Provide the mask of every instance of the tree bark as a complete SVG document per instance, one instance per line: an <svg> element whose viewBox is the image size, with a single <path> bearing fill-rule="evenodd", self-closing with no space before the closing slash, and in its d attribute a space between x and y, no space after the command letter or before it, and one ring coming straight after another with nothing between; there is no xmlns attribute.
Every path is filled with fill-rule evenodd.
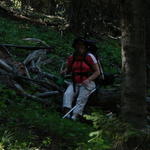
<svg viewBox="0 0 150 150"><path fill-rule="evenodd" d="M71 31L75 32L80 33L82 29L83 15L81 11L82 11L84 0L83 2L79 0L71 0L70 2L67 10L68 20L70 24L70 27Z"/></svg>
<svg viewBox="0 0 150 150"><path fill-rule="evenodd" d="M150 16L149 18L150 10L150 1L148 0L146 0L146 5L145 3L146 7L145 15L146 19L146 53L147 57L146 61L147 65L147 88L150 88Z"/></svg>
<svg viewBox="0 0 150 150"><path fill-rule="evenodd" d="M145 20L143 16L143 12L144 8L143 3L145 3L141 0L126 0L122 1L122 19L121 23L122 27L122 65L124 76L124 80L122 94L122 116L126 121L130 123L136 128L141 128L145 127L146 123L146 101L145 103L146 95L146 65L145 44Z"/></svg>
<svg viewBox="0 0 150 150"><path fill-rule="evenodd" d="M56 11L56 6L57 4L55 0L49 0L51 1L48 0L47 3L47 13L50 15L55 15Z"/></svg>
<svg viewBox="0 0 150 150"><path fill-rule="evenodd" d="M30 0L21 0L21 9L23 10L27 10L29 8L30 4Z"/></svg>

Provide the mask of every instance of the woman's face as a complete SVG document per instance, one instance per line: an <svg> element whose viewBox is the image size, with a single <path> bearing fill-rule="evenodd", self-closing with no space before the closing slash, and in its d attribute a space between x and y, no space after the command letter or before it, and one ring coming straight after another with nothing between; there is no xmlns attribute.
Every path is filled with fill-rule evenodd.
<svg viewBox="0 0 150 150"><path fill-rule="evenodd" d="M80 42L76 45L76 49L82 54L86 51L86 47L85 47L84 43Z"/></svg>

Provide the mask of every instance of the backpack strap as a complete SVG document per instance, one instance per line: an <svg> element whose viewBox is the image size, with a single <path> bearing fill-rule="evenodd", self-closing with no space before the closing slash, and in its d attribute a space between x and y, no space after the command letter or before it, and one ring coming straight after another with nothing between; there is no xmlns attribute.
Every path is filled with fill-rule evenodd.
<svg viewBox="0 0 150 150"><path fill-rule="evenodd" d="M86 58L88 55L89 54L86 54L83 59L84 62L90 67L93 72L94 70L94 69L92 65L88 62Z"/></svg>
<svg viewBox="0 0 150 150"><path fill-rule="evenodd" d="M97 56L95 55L94 55L97 61L98 66L103 80L104 80L104 74L101 63L100 62ZM90 67L92 71L95 71L92 65L87 61L86 57L84 57L84 62Z"/></svg>

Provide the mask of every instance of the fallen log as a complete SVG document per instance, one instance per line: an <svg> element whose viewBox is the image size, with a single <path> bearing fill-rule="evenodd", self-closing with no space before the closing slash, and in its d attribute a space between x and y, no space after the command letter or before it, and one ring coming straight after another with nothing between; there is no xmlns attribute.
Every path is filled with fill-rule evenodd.
<svg viewBox="0 0 150 150"><path fill-rule="evenodd" d="M61 92L58 91L48 91L50 92L38 93L34 96L43 97L47 97L58 94L59 93Z"/></svg>
<svg viewBox="0 0 150 150"><path fill-rule="evenodd" d="M60 92L62 92L60 93L64 92L64 89L61 88L57 85L55 83L42 81L34 79L33 79L23 76L15 74L4 73L0 73L0 75L11 77L11 79L14 79L14 81L18 79L27 80L25 81L33 82L48 89L52 88L56 89Z"/></svg>
<svg viewBox="0 0 150 150"><path fill-rule="evenodd" d="M0 68L1 68L8 72L13 72L13 68L6 63L6 62L1 59L0 60Z"/></svg>
<svg viewBox="0 0 150 150"><path fill-rule="evenodd" d="M30 81L38 84L49 89L52 88L56 89L60 92L62 92L60 93L64 92L64 89L61 88L57 85L55 83L42 81L28 78L26 77L21 76L17 76L17 78L21 78L21 79Z"/></svg>
<svg viewBox="0 0 150 150"><path fill-rule="evenodd" d="M35 64L37 64L42 60L48 57L46 55L47 53L48 52L43 49L38 49L40 50L36 50L29 54L25 60L22 62L26 65L30 64L28 63L34 63L34 65L32 64L32 66L36 66Z"/></svg>
<svg viewBox="0 0 150 150"><path fill-rule="evenodd" d="M5 48L3 47L10 48L16 48L20 49L33 50L44 49L51 50L55 47L47 46L32 46L20 45L6 44L0 44L0 48L1 47Z"/></svg>
<svg viewBox="0 0 150 150"><path fill-rule="evenodd" d="M50 102L46 99L49 95L49 97L53 95L59 94L64 92L64 88L63 86L59 86L54 82L59 79L58 78L48 73L44 73L47 75L42 75L42 68L41 70L40 65L46 57L46 63L51 61L47 58L47 54L51 48L46 43L45 45L47 46L43 47L39 47L21 46L9 44L0 44L1 52L3 57L1 58L0 59L0 79L4 80L0 83L5 83L8 87L13 89L17 91L17 94L21 95L30 99L32 99L36 101L48 104ZM36 50L31 53L28 56L24 61L24 63L16 61L10 57L12 57L9 52L10 48L14 48L31 49ZM36 91L34 91L35 93L31 95L28 91L28 87L32 87L34 86ZM32 68L29 67L34 67L35 72L33 72ZM29 38L25 40L30 40L30 38ZM38 40L39 43L42 40ZM4 58L8 58L8 62L6 59ZM36 80L35 76L36 77L38 78ZM31 39L34 40L36 39Z"/></svg>
<svg viewBox="0 0 150 150"><path fill-rule="evenodd" d="M118 107L120 106L121 100L121 91L117 89L100 89L96 90L92 95L91 94L86 105L86 109L90 106L94 107L94 108L98 107L98 109L101 109L105 111L105 110L107 111L111 111L117 113L118 113L119 109Z"/></svg>
<svg viewBox="0 0 150 150"><path fill-rule="evenodd" d="M118 113L119 110L120 112L121 106L121 90L117 89L99 89L99 90L93 93L89 98L87 105L88 106L100 107L105 110L110 110L114 112ZM146 100L147 110L150 111L150 97L146 97Z"/></svg>

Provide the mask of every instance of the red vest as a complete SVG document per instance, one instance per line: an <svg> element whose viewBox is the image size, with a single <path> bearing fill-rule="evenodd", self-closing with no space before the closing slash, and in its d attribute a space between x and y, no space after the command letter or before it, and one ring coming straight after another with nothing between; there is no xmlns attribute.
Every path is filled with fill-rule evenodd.
<svg viewBox="0 0 150 150"><path fill-rule="evenodd" d="M68 62L67 62L69 67L71 68L71 72L73 75L73 79L75 83L81 83L88 78L90 72L91 74L93 71L91 67L89 66L92 65L95 63L93 59L90 55L86 54L88 55L84 58L81 56L77 56L79 57L75 60L74 61L73 56L71 56L68 58Z"/></svg>

